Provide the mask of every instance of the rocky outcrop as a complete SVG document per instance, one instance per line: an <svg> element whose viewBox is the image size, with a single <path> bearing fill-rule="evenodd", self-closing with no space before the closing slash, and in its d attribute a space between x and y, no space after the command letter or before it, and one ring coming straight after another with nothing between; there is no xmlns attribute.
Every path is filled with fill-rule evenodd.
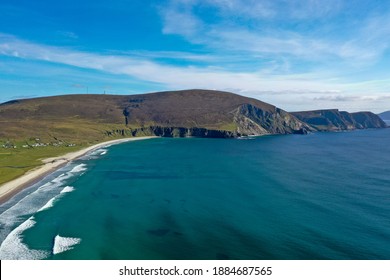
<svg viewBox="0 0 390 280"><path fill-rule="evenodd" d="M229 131L223 130L209 130L211 129L192 127L194 128L176 127L168 127L152 126L144 127L132 129L119 129L110 131L106 131L106 135L111 136L115 135L128 136L134 136L132 137L141 136L149 136L172 137L189 137L212 138L235 138L241 136L241 134Z"/></svg>
<svg viewBox="0 0 390 280"><path fill-rule="evenodd" d="M266 111L250 104L243 104L234 112L234 120L237 125L237 131L241 134L252 135L275 134L305 134L314 129L309 126L292 115L280 109L275 107L274 110Z"/></svg>
<svg viewBox="0 0 390 280"><path fill-rule="evenodd" d="M130 127L145 127L149 125L166 128L181 127L192 130L203 129L210 131L228 131L233 135L253 135L276 134L304 133L311 128L290 114L270 104L265 103L258 100L237 95L232 93L226 92L206 90L187 90L181 91L152 93L140 96L134 96L130 99L128 98L122 102L125 124Z"/></svg>
<svg viewBox="0 0 390 280"><path fill-rule="evenodd" d="M336 109L332 109L328 110L320 110L310 111L296 112L290 113L313 128L319 131L331 131L352 130L356 129L379 128L385 128L386 124L379 117L373 113L369 112L365 112L349 113L345 111L340 111Z"/></svg>
<svg viewBox="0 0 390 280"><path fill-rule="evenodd" d="M355 122L355 125L357 129L376 128L383 128L387 127L387 126L383 120L375 114L371 112L358 112L356 113L351 113L353 121Z"/></svg>
<svg viewBox="0 0 390 280"><path fill-rule="evenodd" d="M192 130L195 135L199 129L205 129L209 131L229 131L229 135L254 135L304 133L311 130L311 127L302 122L290 114L272 105L253 99L226 92L206 90L184 90L186 91L163 92L148 94L125 99L122 103L123 109L124 124L130 127L146 127L149 125L166 129L175 128L183 128ZM198 132L203 136L204 132Z"/></svg>

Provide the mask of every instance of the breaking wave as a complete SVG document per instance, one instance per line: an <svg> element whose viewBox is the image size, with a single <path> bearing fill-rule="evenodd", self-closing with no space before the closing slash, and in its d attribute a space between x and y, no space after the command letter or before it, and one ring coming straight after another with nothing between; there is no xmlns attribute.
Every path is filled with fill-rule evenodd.
<svg viewBox="0 0 390 280"><path fill-rule="evenodd" d="M91 153L91 155L104 155L109 151L106 149L100 148L102 149L98 149Z"/></svg>
<svg viewBox="0 0 390 280"><path fill-rule="evenodd" d="M40 211L46 210L54 206L54 202L60 198L63 194L68 193L74 191L74 187L70 186L67 186L62 189L62 190L58 195L50 199L44 206L40 208L37 212L42 212Z"/></svg>
<svg viewBox="0 0 390 280"><path fill-rule="evenodd" d="M23 260L40 259L44 259L50 255L49 251L29 249L22 241L22 235L24 231L28 229L33 227L36 223L33 217L31 217L12 231L6 238L2 243L0 247L0 259L5 260Z"/></svg>
<svg viewBox="0 0 390 280"><path fill-rule="evenodd" d="M51 199L44 205L44 206L40 208L37 212L42 212L40 211L46 210L52 207L53 207L54 203L54 200L57 198L55 197Z"/></svg>
<svg viewBox="0 0 390 280"><path fill-rule="evenodd" d="M80 164L74 167L70 172L71 173L79 173L84 171L88 169L86 167L87 165L83 163L81 164Z"/></svg>
<svg viewBox="0 0 390 280"><path fill-rule="evenodd" d="M73 249L73 247L81 242L81 239L79 238L67 237L62 237L58 235L56 235L54 239L53 254L57 254Z"/></svg>
<svg viewBox="0 0 390 280"><path fill-rule="evenodd" d="M68 186L64 187L64 189L60 192L63 193L67 193L71 192L75 190L74 187L70 186Z"/></svg>
<svg viewBox="0 0 390 280"><path fill-rule="evenodd" d="M80 173L87 169L87 164L70 164L50 175L41 181L24 190L12 201L12 198L8 203L9 205L0 214L0 243L7 238L8 235L17 227L24 222L27 216L31 216L37 212L49 209L54 205L59 195L73 191L73 187L65 185L67 181L73 177L80 175Z"/></svg>

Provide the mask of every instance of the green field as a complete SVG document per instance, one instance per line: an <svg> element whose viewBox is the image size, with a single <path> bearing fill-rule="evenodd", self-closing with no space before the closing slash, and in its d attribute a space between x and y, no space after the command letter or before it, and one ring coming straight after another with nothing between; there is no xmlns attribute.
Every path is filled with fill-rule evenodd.
<svg viewBox="0 0 390 280"><path fill-rule="evenodd" d="M72 123L61 123L44 132L38 128L35 133L31 133L32 137L23 139L16 137L4 139L0 139L0 185L16 178L26 173L26 172L43 164L42 159L63 155L67 153L76 151L89 146L106 141L120 138L123 136L114 132L123 126L100 126L97 130L96 125L82 123L78 125ZM114 131L109 137L106 131ZM26 132L24 131L23 136L26 137Z"/></svg>
<svg viewBox="0 0 390 280"><path fill-rule="evenodd" d="M41 159L57 156L81 149L81 146L67 147L57 147L49 146L47 147L25 148L8 149L0 148L0 184L7 182L16 178L22 175L28 171L34 168L43 164Z"/></svg>

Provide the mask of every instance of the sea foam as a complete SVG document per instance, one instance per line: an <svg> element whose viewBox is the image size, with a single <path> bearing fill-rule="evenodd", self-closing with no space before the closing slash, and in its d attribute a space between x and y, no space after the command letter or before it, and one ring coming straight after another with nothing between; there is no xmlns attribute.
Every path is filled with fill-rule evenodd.
<svg viewBox="0 0 390 280"><path fill-rule="evenodd" d="M88 169L86 167L87 165L83 163L84 164L80 164L74 167L70 172L71 173L79 173L84 171Z"/></svg>
<svg viewBox="0 0 390 280"><path fill-rule="evenodd" d="M61 192L62 193L67 193L71 192L75 190L74 187L70 186L66 186L66 188L65 186Z"/></svg>
<svg viewBox="0 0 390 280"><path fill-rule="evenodd" d="M63 173L50 181L44 184L38 188L38 191L43 191L55 189L57 187L63 185L64 181L65 181L75 175L70 172L65 172L67 173Z"/></svg>
<svg viewBox="0 0 390 280"><path fill-rule="evenodd" d="M67 237L62 237L58 235L56 235L54 239L53 254L57 254L73 249L73 247L81 242L81 239L79 238Z"/></svg>
<svg viewBox="0 0 390 280"><path fill-rule="evenodd" d="M54 205L56 199L60 194L70 192L74 190L74 187L66 186L60 191L59 187L63 186L65 184L66 180L76 175L78 173L72 173L68 171L48 181L41 183L37 183L37 185L42 184L36 189L22 198L22 199L0 214L0 243L9 235L12 230L25 220L26 215L32 215L37 212L49 209ZM46 201L44 205L42 203Z"/></svg>
<svg viewBox="0 0 390 280"><path fill-rule="evenodd" d="M96 151L91 154L94 154L104 155L109 151L107 149L100 149L96 150Z"/></svg>
<svg viewBox="0 0 390 280"><path fill-rule="evenodd" d="M51 181L53 183L61 184L64 181L72 176L72 173L71 175L68 171L67 173L64 173L60 175Z"/></svg>
<svg viewBox="0 0 390 280"><path fill-rule="evenodd" d="M36 223L33 217L31 217L12 231L5 239L2 243L0 247L0 259L5 260L16 260L20 259L25 260L39 259L43 259L49 256L49 252L42 250L37 250L29 249L22 241L22 235L24 231L28 229L33 227Z"/></svg>
<svg viewBox="0 0 390 280"><path fill-rule="evenodd" d="M32 216L37 212L46 210L54 206L58 198L66 193L74 191L73 187L64 185L68 179L78 175L86 169L87 164L70 164L60 170L42 181L32 186L32 191L25 190L26 194L25 196L0 214L0 243L4 243L6 239L8 240L3 247L1 256L5 256L4 246L10 243L9 239L18 237L16 229L20 230L31 222L26 223L26 216ZM24 251L28 252L28 247L27 249L20 245L20 251ZM35 253L39 256L40 252L31 251L33 252L29 255ZM22 257L19 258L23 258L30 259L30 257ZM11 256L6 258L15 259Z"/></svg>
<svg viewBox="0 0 390 280"><path fill-rule="evenodd" d="M40 208L37 212L42 212L40 211L46 210L52 207L53 207L54 203L54 200L57 198L55 197L53 198L51 198L44 206Z"/></svg>
<svg viewBox="0 0 390 280"><path fill-rule="evenodd" d="M54 202L57 200L66 193L70 193L70 192L74 191L74 187L70 186L67 186L62 189L62 190L58 195L52 198L42 207L36 212L38 212L49 209L50 208L54 206Z"/></svg>
<svg viewBox="0 0 390 280"><path fill-rule="evenodd" d="M30 250L22 241L22 235L25 230L33 227L36 223L33 216L32 216L9 233L1 244L0 247L0 259L7 259L11 260L18 259L42 259L48 257L50 253L48 251L40 250ZM23 203L19 202L18 204L4 212L0 215L1 221L1 226L4 228L9 228L19 220L24 213L26 209L18 206ZM65 194L74 191L74 187L70 186L65 186L59 194L52 198L43 206L35 212L40 212L49 209L54 206L55 201ZM72 246L79 243L72 243L78 240L70 238L72 239L60 240L55 251L68 250L72 249ZM48 182L45 187L52 186ZM68 243L68 247L64 246Z"/></svg>

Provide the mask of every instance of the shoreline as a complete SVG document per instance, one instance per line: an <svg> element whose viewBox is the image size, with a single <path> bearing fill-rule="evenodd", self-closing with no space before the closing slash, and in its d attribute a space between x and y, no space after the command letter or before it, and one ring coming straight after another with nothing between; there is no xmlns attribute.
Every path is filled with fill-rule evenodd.
<svg viewBox="0 0 390 280"><path fill-rule="evenodd" d="M10 199L22 190L38 182L48 175L59 169L64 166L68 163L79 158L92 151L110 145L118 144L126 142L150 139L158 137L154 136L147 136L145 137L138 137L118 139L108 141L93 145L85 148L78 151L72 152L56 157L47 158L42 160L43 165L30 170L21 176L13 180L0 185L0 204L4 203Z"/></svg>

